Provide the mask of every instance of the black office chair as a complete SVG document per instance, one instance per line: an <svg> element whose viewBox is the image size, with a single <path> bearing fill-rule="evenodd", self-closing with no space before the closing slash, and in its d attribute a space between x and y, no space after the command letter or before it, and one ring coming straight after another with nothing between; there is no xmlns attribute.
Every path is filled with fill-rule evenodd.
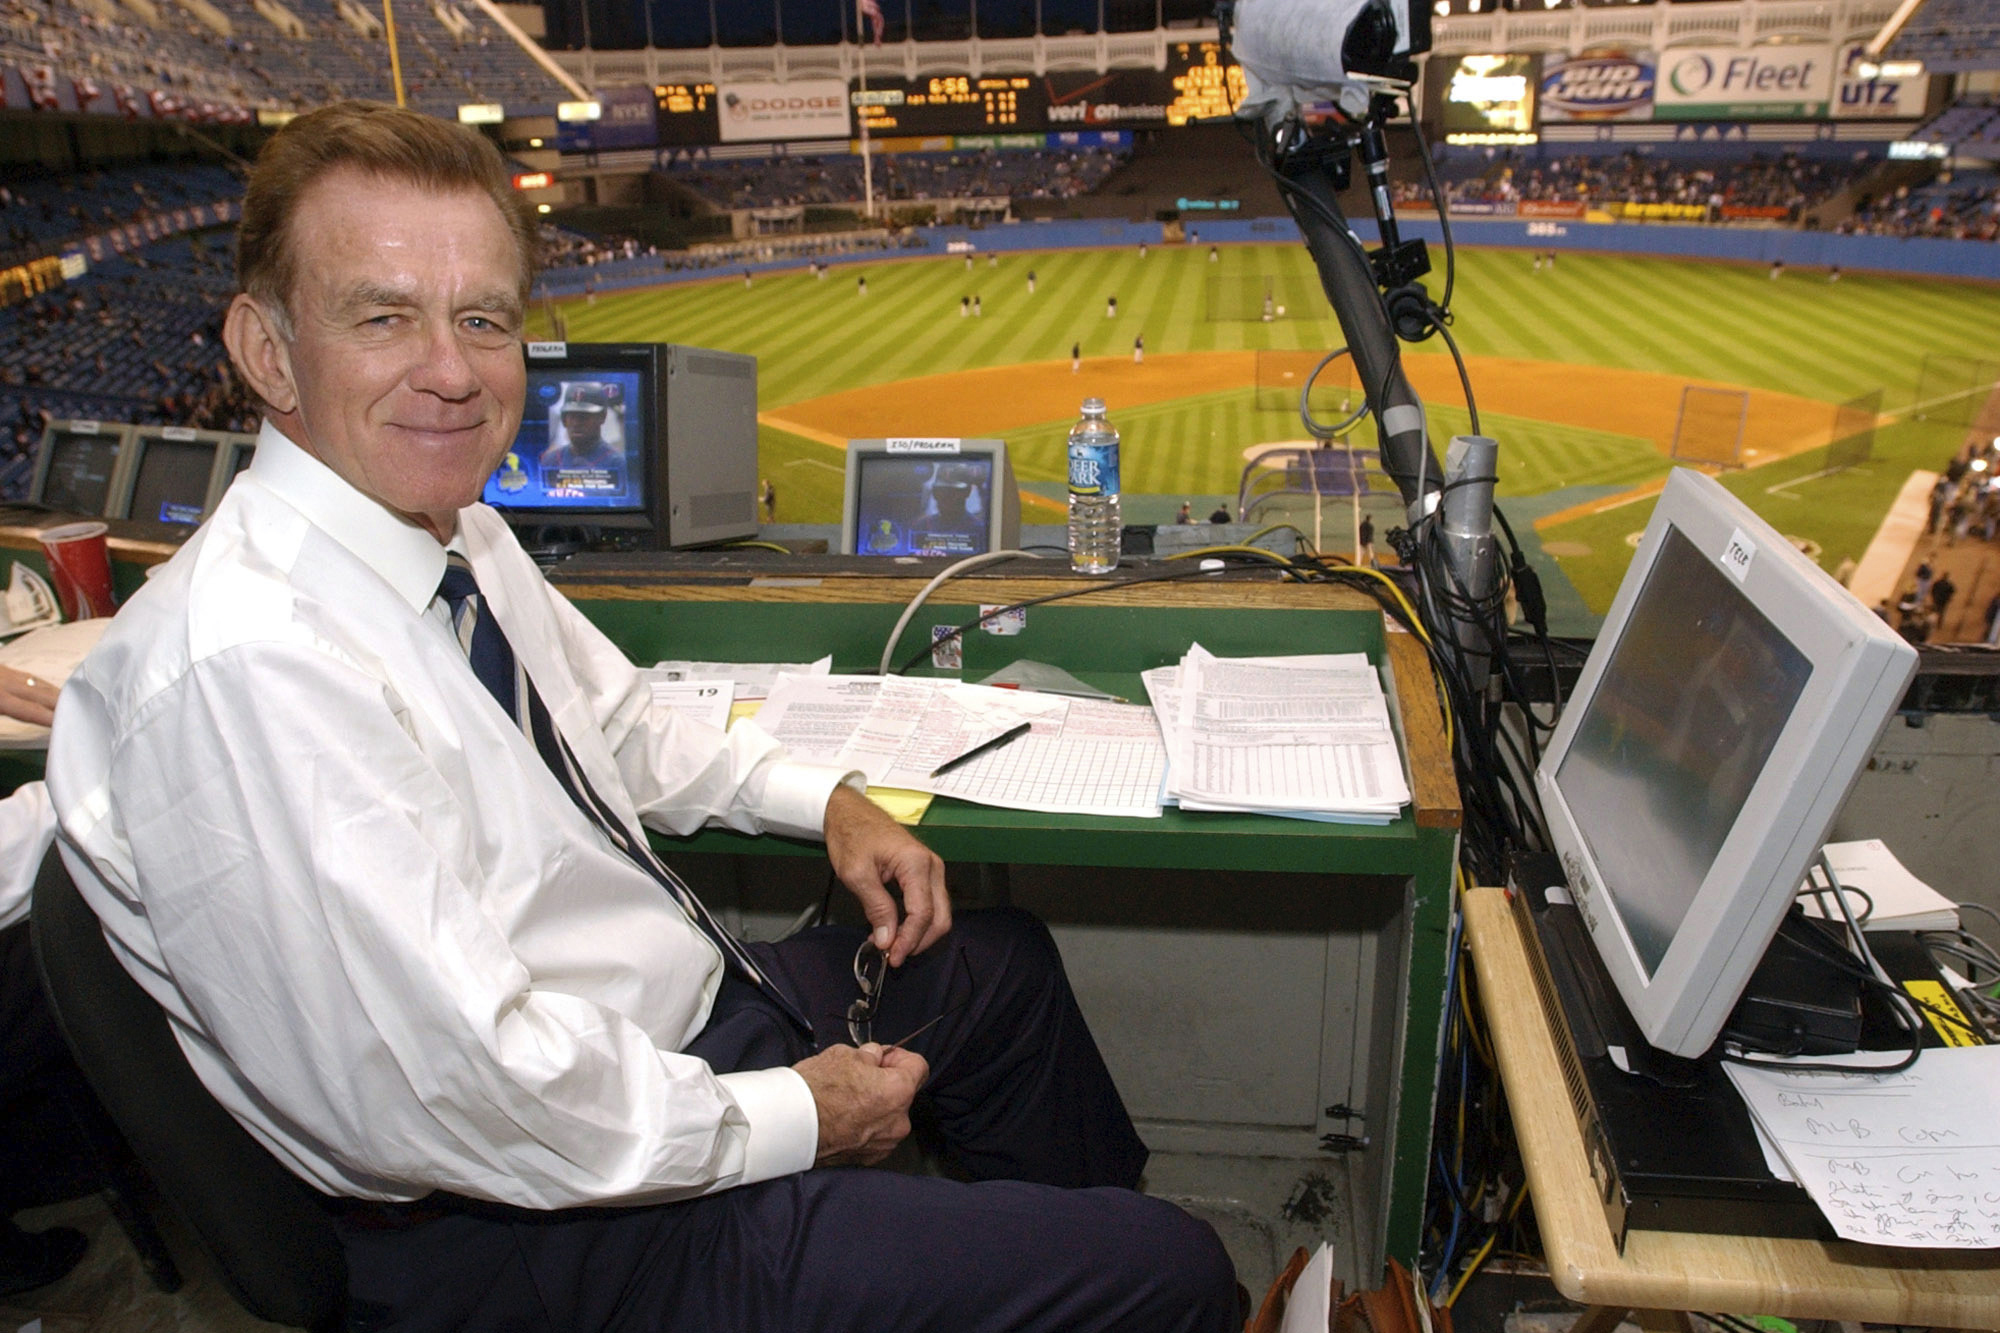
<svg viewBox="0 0 2000 1333"><path fill-rule="evenodd" d="M33 889L31 917L37 962L57 1021L91 1086L164 1196L182 1213L238 1303L258 1318L326 1333L346 1326L347 1270L339 1238L312 1190L288 1171L217 1103L192 1071L158 1006L114 957L98 919L77 891L56 849L50 850Z"/></svg>

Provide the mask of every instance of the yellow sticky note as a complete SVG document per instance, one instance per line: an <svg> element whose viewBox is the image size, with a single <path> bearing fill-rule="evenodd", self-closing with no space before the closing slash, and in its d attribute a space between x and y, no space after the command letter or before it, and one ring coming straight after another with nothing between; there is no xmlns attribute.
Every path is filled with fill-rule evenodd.
<svg viewBox="0 0 2000 1333"><path fill-rule="evenodd" d="M889 788L869 786L866 795L900 824L914 825L920 822L933 799L932 794L907 789Z"/></svg>

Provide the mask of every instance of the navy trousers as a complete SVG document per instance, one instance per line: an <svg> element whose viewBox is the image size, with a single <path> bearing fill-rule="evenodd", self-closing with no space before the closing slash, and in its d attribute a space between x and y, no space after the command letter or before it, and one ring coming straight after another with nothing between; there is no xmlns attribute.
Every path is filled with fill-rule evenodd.
<svg viewBox="0 0 2000 1333"><path fill-rule="evenodd" d="M340 1223L356 1302L382 1312L383 1329L742 1333L1125 1331L1132 1333L1220 1333L1240 1327L1233 1267L1212 1229L1170 1204L1132 1192L1146 1157L1074 1001L1047 929L1026 913L1001 909L965 914L945 940L889 976L874 1024L874 1040L891 1044L942 1013L942 1020L909 1042L932 1066L916 1112L936 1133L947 1161L970 1182L858 1168L825 1168L670 1205L540 1212L471 1204L403 1231ZM848 1040L844 1012L857 993L851 967L860 929L828 926L754 951L815 1022L811 1042L752 986L726 980L707 1026L689 1048L720 1071L792 1064L820 1046Z"/></svg>

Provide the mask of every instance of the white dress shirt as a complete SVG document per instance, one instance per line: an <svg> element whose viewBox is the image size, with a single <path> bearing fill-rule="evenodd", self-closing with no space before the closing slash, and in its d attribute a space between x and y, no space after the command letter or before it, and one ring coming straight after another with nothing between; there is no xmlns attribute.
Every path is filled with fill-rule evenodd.
<svg viewBox="0 0 2000 1333"><path fill-rule="evenodd" d="M0 930L28 919L32 889L42 862L53 840L55 823L44 783L28 782L0 802Z"/></svg>
<svg viewBox="0 0 2000 1333"><path fill-rule="evenodd" d="M446 548L353 488L267 424L250 467L191 541L132 599L62 692L47 771L69 865L125 964L164 1008L197 1075L237 1119L297 1173L331 1194L407 1200L435 1189L536 1208L681 1198L806 1169L815 1160L818 1118L806 1083L790 1068L718 1075L679 1050L704 1026L722 976L721 956L654 881L609 846L471 672L436 593ZM716 731L657 708L628 660L544 579L496 513L480 504L461 511L457 538L499 623L595 789L624 819L683 834L708 823L818 838L838 770L794 763L754 725Z"/></svg>

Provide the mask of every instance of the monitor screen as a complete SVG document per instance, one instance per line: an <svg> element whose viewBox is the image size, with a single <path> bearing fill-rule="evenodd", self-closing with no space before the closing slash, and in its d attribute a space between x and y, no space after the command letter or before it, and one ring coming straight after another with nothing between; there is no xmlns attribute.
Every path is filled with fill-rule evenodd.
<svg viewBox="0 0 2000 1333"><path fill-rule="evenodd" d="M536 368L528 369L526 408L514 447L486 484L481 499L499 508L576 512L582 517L594 512L637 510L645 506L645 460L652 434L640 374L637 370Z"/></svg>
<svg viewBox="0 0 2000 1333"><path fill-rule="evenodd" d="M1681 469L1672 473L1536 774L1536 786L1568 892L1619 995L1651 1045L1677 1055L1698 1056L1711 1045L1791 903L1807 870L1915 670L1916 652L1793 544L1712 478Z"/></svg>
<svg viewBox="0 0 2000 1333"><path fill-rule="evenodd" d="M47 443L50 455L40 501L51 509L82 515L97 516L103 513L107 503L113 473L122 443L121 434L62 432L53 436Z"/></svg>
<svg viewBox="0 0 2000 1333"><path fill-rule="evenodd" d="M1609 904L1616 911L1648 977L1654 974L1751 792L1811 674L1811 665L1728 576L1701 557L1684 533L1670 529L1555 775L1596 863Z"/></svg>
<svg viewBox="0 0 2000 1333"><path fill-rule="evenodd" d="M133 520L192 526L200 524L204 516L216 448L215 440L180 440L141 435L138 442L142 450L133 487L129 516Z"/></svg>
<svg viewBox="0 0 2000 1333"><path fill-rule="evenodd" d="M995 459L991 454L935 455L875 453L859 457L855 509L855 552L874 555L959 556L983 553L989 549L995 502Z"/></svg>

